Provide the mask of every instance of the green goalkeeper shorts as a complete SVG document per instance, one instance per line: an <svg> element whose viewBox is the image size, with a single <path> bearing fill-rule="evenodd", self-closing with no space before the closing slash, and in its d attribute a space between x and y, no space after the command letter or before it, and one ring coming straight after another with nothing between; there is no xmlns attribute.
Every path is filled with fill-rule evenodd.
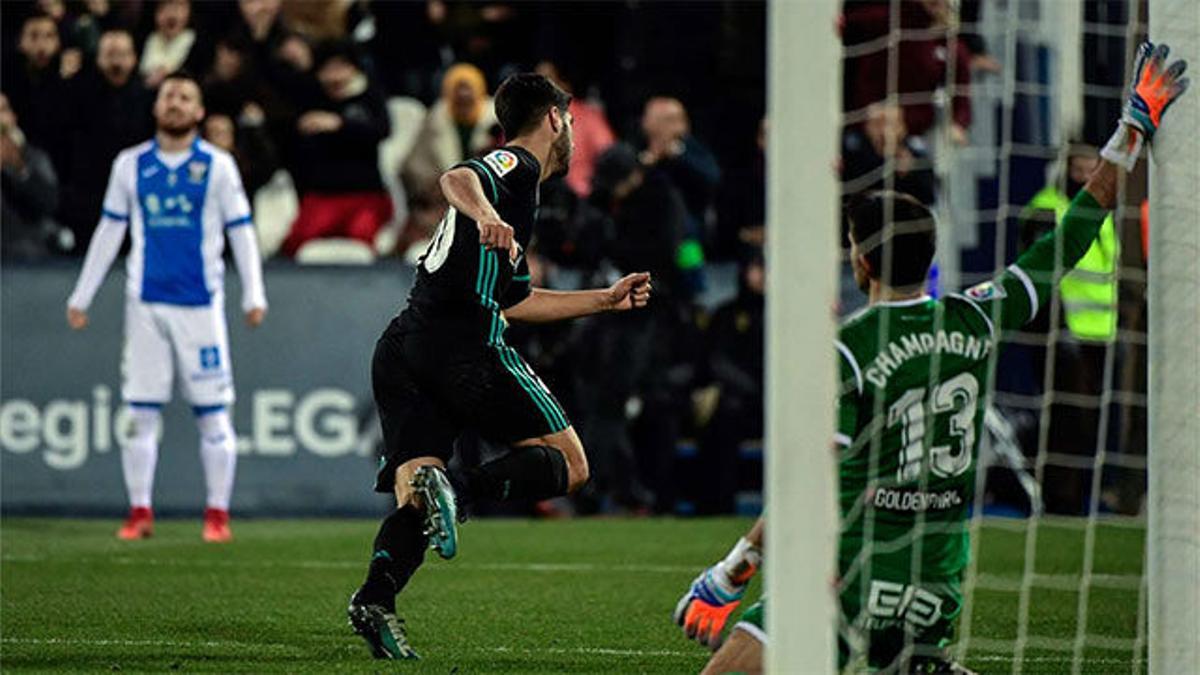
<svg viewBox="0 0 1200 675"><path fill-rule="evenodd" d="M743 612L738 622L734 627L735 630L743 630L760 642L766 644L766 637L764 617L764 607L765 599L761 599L752 605Z"/></svg>
<svg viewBox="0 0 1200 675"><path fill-rule="evenodd" d="M913 654L919 656L941 656L953 638L954 626L963 605L959 582L925 582L915 585L876 579L871 581L867 593L863 595L861 583L854 583L843 589L839 598L841 614L838 643L840 668L865 656L870 669L883 668L895 662L905 649L911 646Z"/></svg>
<svg viewBox="0 0 1200 675"><path fill-rule="evenodd" d="M912 645L914 654L929 655L942 653L953 637L954 623L961 611L961 595L958 583L925 583L915 587L876 579L872 584L867 599L868 612L862 613L860 586L854 585L844 590L840 597L842 620L838 638L839 670L866 653L869 667L873 669L886 667L897 659L906 646ZM765 597L744 610L733 629L744 631L764 644L767 637L764 618Z"/></svg>

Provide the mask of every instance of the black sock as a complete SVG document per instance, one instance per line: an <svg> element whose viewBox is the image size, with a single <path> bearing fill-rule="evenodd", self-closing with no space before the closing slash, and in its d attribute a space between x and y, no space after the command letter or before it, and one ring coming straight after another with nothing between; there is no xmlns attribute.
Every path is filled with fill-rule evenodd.
<svg viewBox="0 0 1200 675"><path fill-rule="evenodd" d="M418 509L408 506L394 511L383 520L374 542L374 551L365 581L359 592L360 599L373 604L379 604L394 610L395 597L405 585L422 562L429 543L428 538L424 533L424 514Z"/></svg>
<svg viewBox="0 0 1200 675"><path fill-rule="evenodd" d="M501 458L463 472L461 482L472 500L486 499L495 501L516 500L539 500L565 495L568 487L568 470L564 455L556 449L545 446L516 447Z"/></svg>

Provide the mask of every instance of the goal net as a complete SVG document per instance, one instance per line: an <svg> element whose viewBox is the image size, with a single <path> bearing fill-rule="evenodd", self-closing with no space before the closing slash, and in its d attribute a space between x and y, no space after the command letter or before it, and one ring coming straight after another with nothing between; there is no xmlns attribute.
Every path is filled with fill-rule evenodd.
<svg viewBox="0 0 1200 675"><path fill-rule="evenodd" d="M1194 201L1200 185L1200 103L1194 90L1172 109L1154 148L1120 184L1116 207L1074 269L1056 268L1025 282L1034 296L1031 319L1005 329L996 298L1021 286L987 285L1062 221L1120 116L1136 48L1145 39L1171 44L1172 56L1200 65L1200 4L1190 0L846 0L840 7L842 109L839 166L842 203L874 190L903 191L935 213L937 252L925 291L947 309L935 315L932 334L953 336L961 307L983 309L994 341L986 376L966 376L953 346L922 351L929 364L928 381L897 393L862 397L869 438L847 438L838 458L842 491L848 484L845 453L859 453L865 480L859 508L843 505L838 534L863 540L859 556L839 559L840 607L849 588L862 595L838 631L851 669L865 668L885 625L901 624L911 633L931 630L940 614L953 617L952 657L980 672L1192 672L1200 660L1200 458L1200 215ZM877 343L864 347L837 345L861 381L864 352L884 354L874 362L887 375L890 341L892 361L915 357L900 337L919 297L899 300L873 318ZM973 481L964 529L970 541L960 588L931 590L932 567L952 569L954 518L939 516L955 471ZM855 281L845 218L838 313L855 321L868 300ZM786 441L771 418L788 403L786 384L775 382L768 398L768 452ZM792 562L822 570L809 553L780 546L772 539L772 569ZM894 565L898 551L912 583L873 583L872 566ZM786 483L768 475L768 512L787 507ZM889 257L899 246L882 247L884 277L907 265ZM909 532L896 535L895 511L912 505ZM973 461L955 461L954 441L967 448L974 439L979 450ZM1039 304L1031 284L1051 280L1054 287ZM782 234L768 260L779 260L792 242ZM769 594L789 593L789 582L768 579ZM768 471L787 472L787 460L768 458ZM890 200L891 236L904 236ZM788 54L774 42L772 67ZM772 114L787 113L773 91ZM775 293L788 278L772 271ZM772 171L787 170L786 161L772 160ZM783 626L785 608L768 625ZM785 316L777 303L769 316Z"/></svg>

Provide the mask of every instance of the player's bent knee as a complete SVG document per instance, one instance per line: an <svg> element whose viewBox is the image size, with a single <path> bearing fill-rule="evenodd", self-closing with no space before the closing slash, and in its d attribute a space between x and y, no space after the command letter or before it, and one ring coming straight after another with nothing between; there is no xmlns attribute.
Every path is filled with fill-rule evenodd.
<svg viewBox="0 0 1200 675"><path fill-rule="evenodd" d="M587 458L581 442L571 427L564 432L565 437L562 444L552 445L564 454L568 470L568 493L575 493L587 483L590 473Z"/></svg>
<svg viewBox="0 0 1200 675"><path fill-rule="evenodd" d="M555 449L563 455L567 468L567 490L568 494L576 492L586 484L590 476L589 466L583 446L577 434L571 426L564 431L523 442L517 445L541 445Z"/></svg>
<svg viewBox="0 0 1200 675"><path fill-rule="evenodd" d="M580 447L577 455L573 457L572 453L564 453L567 459L568 473L568 494L574 493L581 489L589 480L590 474L586 456Z"/></svg>

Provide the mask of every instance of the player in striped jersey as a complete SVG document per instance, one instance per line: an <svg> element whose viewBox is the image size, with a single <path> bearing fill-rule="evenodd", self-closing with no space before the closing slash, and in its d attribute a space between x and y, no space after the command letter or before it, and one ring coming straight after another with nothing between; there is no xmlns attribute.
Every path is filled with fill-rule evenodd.
<svg viewBox="0 0 1200 675"><path fill-rule="evenodd" d="M465 161L442 176L440 184L450 206L420 263L406 309L393 320L377 343L372 366L373 389L382 427L385 452L374 489L395 495L398 507L382 522L365 582L352 597L348 611L352 629L366 641L376 659L416 658L395 611L395 598L421 563L430 544L446 560L456 555L458 500L540 500L578 490L588 479L587 461L579 438L556 398L516 351L504 342L507 321L548 322L645 306L651 291L649 273L630 274L606 289L559 293L531 287L525 252L532 238L541 181L567 170L572 148L569 96L541 75L519 74L508 78L496 92L495 107L509 144L480 158ZM468 430L511 450L501 458L452 476L445 471L458 436Z"/></svg>

